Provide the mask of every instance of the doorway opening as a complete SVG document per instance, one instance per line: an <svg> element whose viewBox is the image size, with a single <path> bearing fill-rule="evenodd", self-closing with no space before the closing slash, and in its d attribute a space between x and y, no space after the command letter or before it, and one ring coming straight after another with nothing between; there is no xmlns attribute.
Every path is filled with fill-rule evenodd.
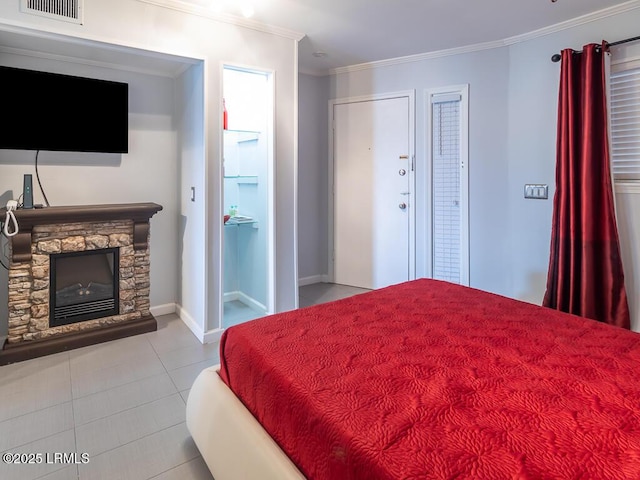
<svg viewBox="0 0 640 480"><path fill-rule="evenodd" d="M274 286L273 171L273 125L274 111L272 73L228 65L223 66L223 198L223 277L222 327L225 328L272 313L274 309Z"/></svg>

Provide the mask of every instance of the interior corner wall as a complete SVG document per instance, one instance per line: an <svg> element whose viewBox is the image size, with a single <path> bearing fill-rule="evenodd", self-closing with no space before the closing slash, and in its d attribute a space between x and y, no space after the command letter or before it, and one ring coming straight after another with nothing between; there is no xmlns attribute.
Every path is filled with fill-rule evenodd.
<svg viewBox="0 0 640 480"><path fill-rule="evenodd" d="M298 176L300 188L298 199L299 208L298 213L298 275L300 279L318 279L328 274L328 142L327 128L328 122L329 76L322 77L299 74L299 119Z"/></svg>
<svg viewBox="0 0 640 480"><path fill-rule="evenodd" d="M427 201L430 190L427 181L428 169L425 94L426 89L465 84L470 84L469 103L469 149L470 283L472 287L503 294L509 291L508 280L504 272L508 270L508 257L505 253L508 244L507 203L508 162L506 137L507 133L508 50L504 48L487 50L338 74L331 76L329 96L333 99L410 90L416 90L416 277L425 277L430 256L426 248L430 227L428 223Z"/></svg>
<svg viewBox="0 0 640 480"><path fill-rule="evenodd" d="M179 261L178 273L180 280L177 293L177 303L183 315L188 315L188 321L195 323L200 330L204 331L205 306L201 299L205 294L206 274L204 258L206 257L205 239L205 198L204 103L204 71L202 62L191 67L176 79L176 120L178 135L178 167L179 175L177 179L179 214L176 234L178 245L177 257Z"/></svg>
<svg viewBox="0 0 640 480"><path fill-rule="evenodd" d="M151 218L151 241L150 245L151 275L150 301L152 306L175 303L177 287L176 235L177 223L177 193L176 134L174 124L173 79L115 69L6 53L0 57L1 65L124 82L129 83L129 154L110 154L71 152L40 152L38 162L41 182L50 203L54 206L154 202L163 206L163 210ZM0 150L0 196L17 199L22 192L23 174L32 174L34 178L34 203L44 203L36 178L34 169L35 151L11 150ZM0 319L7 319L7 302L1 299L6 295L7 283L6 276L0 276Z"/></svg>
<svg viewBox="0 0 640 480"><path fill-rule="evenodd" d="M581 49L586 43L599 43L604 39L611 42L637 36L640 23L640 7L624 13L607 17L535 39L509 46L509 116L508 147L509 169L508 173L509 225L509 258L507 274L512 285L511 296L538 304L542 302L545 290L550 248L551 223L555 182L557 104L560 70L560 64L551 62L551 56L565 48ZM629 259L636 258L637 243L621 237L622 246L635 245L632 252L623 252L627 290L630 301L632 320L635 329L640 328L640 305L637 292L630 288L640 279L640 266ZM545 201L523 199L524 183L545 183L549 185L549 199ZM637 226L624 225L619 228L620 232L632 233L637 230ZM640 218L640 211L630 212L627 208L624 218ZM616 60L618 49L626 47L613 47L612 52L612 62Z"/></svg>

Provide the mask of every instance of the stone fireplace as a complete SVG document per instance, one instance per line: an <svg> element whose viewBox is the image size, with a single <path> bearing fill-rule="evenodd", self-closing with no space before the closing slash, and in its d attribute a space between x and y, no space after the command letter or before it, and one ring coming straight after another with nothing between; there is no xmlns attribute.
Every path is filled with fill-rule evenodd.
<svg viewBox="0 0 640 480"><path fill-rule="evenodd" d="M8 337L0 353L0 365L127 336L157 330L156 321L149 311L150 264L149 259L149 219L163 207L153 203L138 204L53 207L17 211L16 216L19 226L19 234L12 238L9 270L8 319Z"/></svg>

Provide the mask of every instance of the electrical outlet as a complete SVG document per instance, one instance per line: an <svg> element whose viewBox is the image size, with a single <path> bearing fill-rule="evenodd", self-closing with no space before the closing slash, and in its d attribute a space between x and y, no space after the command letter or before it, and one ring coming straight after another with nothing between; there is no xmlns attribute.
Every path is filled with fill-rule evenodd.
<svg viewBox="0 0 640 480"><path fill-rule="evenodd" d="M525 184L524 191L524 199L548 199L548 185L544 184Z"/></svg>

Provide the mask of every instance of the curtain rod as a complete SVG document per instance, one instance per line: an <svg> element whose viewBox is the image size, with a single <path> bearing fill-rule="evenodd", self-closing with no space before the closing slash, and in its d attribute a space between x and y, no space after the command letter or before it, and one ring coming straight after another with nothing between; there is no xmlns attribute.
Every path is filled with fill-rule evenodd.
<svg viewBox="0 0 640 480"><path fill-rule="evenodd" d="M614 46L634 41L640 40L640 36L630 38L611 43L606 42L609 47ZM561 59L561 55L559 54L554 54L551 58L552 62L559 62Z"/></svg>

